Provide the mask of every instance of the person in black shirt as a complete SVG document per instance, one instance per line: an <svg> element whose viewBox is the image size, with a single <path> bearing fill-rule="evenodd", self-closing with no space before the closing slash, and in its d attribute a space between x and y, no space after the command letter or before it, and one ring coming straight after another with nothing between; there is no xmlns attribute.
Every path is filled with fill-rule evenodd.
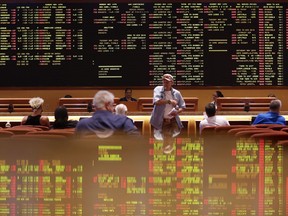
<svg viewBox="0 0 288 216"><path fill-rule="evenodd" d="M65 106L60 106L55 109L54 114L55 120L52 127L54 129L74 128L75 128L78 122L79 121L76 121L68 120L68 112Z"/></svg>
<svg viewBox="0 0 288 216"><path fill-rule="evenodd" d="M217 91L214 92L212 96L212 102L210 102L214 104L216 109L217 109L217 98L221 97L225 97L224 96L222 92L217 90Z"/></svg>
<svg viewBox="0 0 288 216"><path fill-rule="evenodd" d="M42 98L38 97L34 97L29 100L29 103L32 109L32 114L23 118L21 124L24 125L40 125L50 127L50 125L49 118L46 116L42 116L43 109L43 105L44 101Z"/></svg>
<svg viewBox="0 0 288 216"><path fill-rule="evenodd" d="M125 91L125 97L121 98L120 97L120 101L137 101L137 99L133 98L132 95L132 89L130 88L126 88Z"/></svg>

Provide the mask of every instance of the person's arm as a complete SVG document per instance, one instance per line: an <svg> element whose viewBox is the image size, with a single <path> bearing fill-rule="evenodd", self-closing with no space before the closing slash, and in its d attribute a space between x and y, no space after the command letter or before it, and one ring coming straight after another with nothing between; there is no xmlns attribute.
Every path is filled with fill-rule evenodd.
<svg viewBox="0 0 288 216"><path fill-rule="evenodd" d="M48 117L46 116L41 116L40 120L40 124L44 126L50 127L50 122Z"/></svg>
<svg viewBox="0 0 288 216"><path fill-rule="evenodd" d="M175 100L168 100L164 99L160 99L156 101L155 103L156 105L160 105L173 104L171 105L175 106L174 103L175 105ZM177 105L177 102L176 103Z"/></svg>
<svg viewBox="0 0 288 216"><path fill-rule="evenodd" d="M134 125L133 120L127 117L126 118L126 119L124 123L124 130L127 134L134 135L140 135L140 133L137 127Z"/></svg>
<svg viewBox="0 0 288 216"><path fill-rule="evenodd" d="M26 123L28 116L24 116L21 122L21 125L24 125Z"/></svg>
<svg viewBox="0 0 288 216"><path fill-rule="evenodd" d="M185 102L180 92L178 92L177 99L178 100L172 100L173 107L174 106L177 110L177 115L181 113L181 112L185 110L186 106Z"/></svg>
<svg viewBox="0 0 288 216"><path fill-rule="evenodd" d="M161 88L159 87L155 87L153 93L153 104L156 105L164 105L169 103L169 100L164 99L162 94L161 93Z"/></svg>
<svg viewBox="0 0 288 216"><path fill-rule="evenodd" d="M257 116L256 117L252 124L253 125L257 124L261 124L261 122L263 119L260 114Z"/></svg>

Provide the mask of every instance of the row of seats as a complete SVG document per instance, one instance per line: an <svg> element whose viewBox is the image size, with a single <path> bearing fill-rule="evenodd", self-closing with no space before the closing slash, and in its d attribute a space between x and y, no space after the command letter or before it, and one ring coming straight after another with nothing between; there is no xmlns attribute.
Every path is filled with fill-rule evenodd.
<svg viewBox="0 0 288 216"><path fill-rule="evenodd" d="M17 125L9 128L1 128L0 131L0 137L8 137L13 135L28 134L32 135L37 134L42 134L49 135L47 134L58 135L64 135L67 137L74 134L75 129L74 128L64 129L51 129L47 127L43 126L31 126L21 125ZM152 136L153 130L151 126L148 118L143 119L145 120L138 120L134 121L141 134L147 136ZM183 130L187 136L190 136L195 137L196 135L196 124L195 120L191 119L188 121L182 123L185 125L185 129Z"/></svg>
<svg viewBox="0 0 288 216"><path fill-rule="evenodd" d="M224 97L217 99L217 110L220 111L268 111L270 102L275 98L267 97ZM93 98L91 97L84 97L82 98L59 98L58 105L64 105L68 110L68 112L92 112L93 110L92 104ZM31 108L29 104L30 98L0 98L0 112L31 112ZM153 108L153 97L140 97L137 102L128 102L122 101L120 102L120 98L115 98L115 105L119 103L124 103L127 105L129 111L151 112ZM186 108L185 112L193 112L198 111L198 97L184 97L186 104Z"/></svg>
<svg viewBox="0 0 288 216"><path fill-rule="evenodd" d="M269 107L271 100L276 99L271 97L224 97L217 99L217 110L220 111L265 111L269 110ZM67 108L69 112L78 112L90 110L92 102L92 98L59 98L59 105L63 105ZM119 101L119 98L115 98L115 104L121 103L125 103L129 111L151 112L153 108L153 97L140 97L137 102L127 102ZM198 97L184 97L185 102L186 104L186 108L184 112L193 112L198 111Z"/></svg>
<svg viewBox="0 0 288 216"><path fill-rule="evenodd" d="M271 140L273 144L275 144L288 145L288 127L283 125L273 124L261 124L257 125L252 125L254 126L246 125L242 125L220 126L215 126L207 127L203 128L201 136L205 138L207 138L211 137L215 140L215 136L225 136L229 138L233 137L237 139L242 139L240 138L248 139L261 140L259 139L266 140Z"/></svg>
<svg viewBox="0 0 288 216"><path fill-rule="evenodd" d="M283 125L265 124L261 124L257 125L241 125L219 126L210 126L203 128L201 136L204 137L219 135L228 135L238 137L249 137L255 134L266 133L274 133L278 135L284 134L287 135L287 141L288 139L288 127ZM73 137L75 130L75 128L61 129L50 129L44 126L31 126L21 125L8 128L0 128L0 137L9 137L15 135L21 135L25 134L32 135L62 135L66 137ZM136 124L144 136L145 135L152 136L152 128L148 120L141 122L136 122ZM185 123L187 134L184 135L190 137L197 137L196 130L196 124L194 120ZM140 126L138 125L143 124Z"/></svg>
<svg viewBox="0 0 288 216"><path fill-rule="evenodd" d="M20 126L16 126L9 128L1 128L0 131L0 138L24 138L22 137L29 138L27 137L36 138L66 138L74 136L74 128L64 129L55 129L51 130L47 127L41 126L32 126L18 125Z"/></svg>

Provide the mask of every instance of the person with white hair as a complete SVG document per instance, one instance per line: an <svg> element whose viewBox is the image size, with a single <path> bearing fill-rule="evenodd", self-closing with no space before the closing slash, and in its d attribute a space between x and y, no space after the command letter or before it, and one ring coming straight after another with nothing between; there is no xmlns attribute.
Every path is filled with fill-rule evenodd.
<svg viewBox="0 0 288 216"><path fill-rule="evenodd" d="M29 100L29 103L32 109L32 114L24 117L22 120L21 124L24 125L40 125L50 127L50 122L48 117L42 115L43 109L43 105L44 101L42 98L38 97L34 97Z"/></svg>
<svg viewBox="0 0 288 216"><path fill-rule="evenodd" d="M92 117L83 119L79 121L76 127L75 131L76 135L80 136L91 135L93 134L101 138L105 138L110 136L114 134L114 132L123 132L126 134L139 134L138 130L133 123L133 121L126 116L120 115L116 115L113 113L114 109L114 96L111 92L104 90L99 90L95 95L93 100L93 104L95 111Z"/></svg>
<svg viewBox="0 0 288 216"><path fill-rule="evenodd" d="M115 109L115 113L118 115L125 115L126 116L128 110L126 105L124 104L120 104L116 105Z"/></svg>
<svg viewBox="0 0 288 216"><path fill-rule="evenodd" d="M277 124L286 125L286 121L284 117L281 114L280 116L280 111L282 104L280 100L279 99L275 99L270 102L269 109L270 109L269 112L265 113L262 113L258 114L252 124L252 125L259 124Z"/></svg>

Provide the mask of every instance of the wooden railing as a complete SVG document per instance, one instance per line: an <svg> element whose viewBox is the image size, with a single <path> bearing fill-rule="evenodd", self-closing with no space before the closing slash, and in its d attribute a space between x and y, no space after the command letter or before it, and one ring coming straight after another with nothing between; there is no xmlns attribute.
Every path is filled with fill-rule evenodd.
<svg viewBox="0 0 288 216"><path fill-rule="evenodd" d="M63 105L67 108L68 112L92 112L93 108L92 104L93 98L60 98L59 101L59 105ZM115 104L114 105L121 103L125 104L127 106L128 110L128 111L132 111L151 112L153 109L153 98L149 97L140 97L137 102L133 102L119 101L119 97L114 99ZM184 97L185 102L186 104L186 108L184 112L187 111L197 111L198 109L198 98L194 97Z"/></svg>
<svg viewBox="0 0 288 216"><path fill-rule="evenodd" d="M141 111L149 111L149 112L153 110L154 105L153 104L153 98L149 97L140 97L138 100L138 110ZM189 112L198 111L198 98L196 97L183 97L184 100L186 104L186 110L185 108L184 112L191 111Z"/></svg>
<svg viewBox="0 0 288 216"><path fill-rule="evenodd" d="M64 106L67 108L68 112L92 112L94 111L93 106L93 98L59 98L59 106ZM114 98L115 105L119 103L119 98Z"/></svg>
<svg viewBox="0 0 288 216"><path fill-rule="evenodd" d="M276 98L270 97L223 97L217 99L217 111L247 111L245 112L254 111L268 111L269 109L270 102Z"/></svg>
<svg viewBox="0 0 288 216"><path fill-rule="evenodd" d="M0 112L10 112L8 113L17 112L31 112L32 110L31 105L30 107L29 102L30 98L0 98Z"/></svg>

